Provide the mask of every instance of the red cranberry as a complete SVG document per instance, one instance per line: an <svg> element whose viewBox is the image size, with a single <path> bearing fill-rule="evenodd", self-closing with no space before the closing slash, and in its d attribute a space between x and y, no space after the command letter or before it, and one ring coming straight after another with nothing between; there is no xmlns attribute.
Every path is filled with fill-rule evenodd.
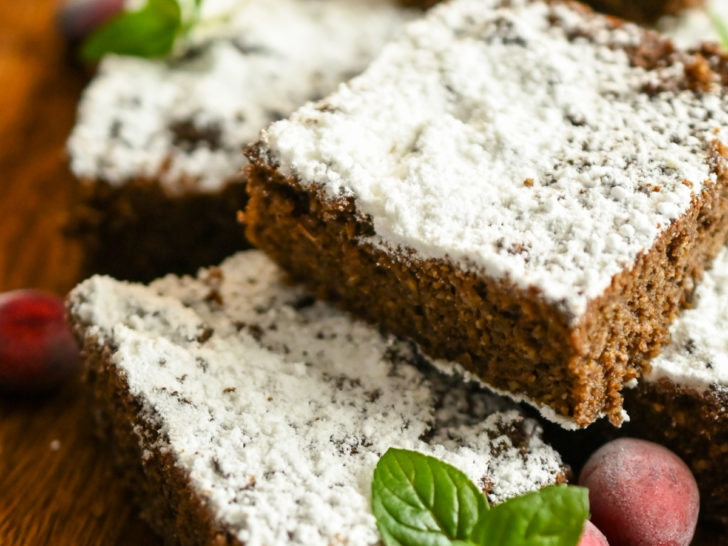
<svg viewBox="0 0 728 546"><path fill-rule="evenodd" d="M57 22L61 34L71 42L79 42L112 17L124 9L125 0L67 0L58 11Z"/></svg>
<svg viewBox="0 0 728 546"><path fill-rule="evenodd" d="M663 446L638 439L622 438L606 444L592 455L581 472L579 483L588 488L593 523L606 535L610 543L622 546L689 546L696 528L699 510L699 494L696 482L690 470L680 458Z"/></svg>
<svg viewBox="0 0 728 546"><path fill-rule="evenodd" d="M607 539L595 525L588 520L585 523L584 529L577 546L609 546Z"/></svg>
<svg viewBox="0 0 728 546"><path fill-rule="evenodd" d="M63 300L50 294L29 290L23 290L0 294L0 386L3 390L21 392L38 392L50 389L72 374L78 367L78 348L65 320L65 310Z"/></svg>

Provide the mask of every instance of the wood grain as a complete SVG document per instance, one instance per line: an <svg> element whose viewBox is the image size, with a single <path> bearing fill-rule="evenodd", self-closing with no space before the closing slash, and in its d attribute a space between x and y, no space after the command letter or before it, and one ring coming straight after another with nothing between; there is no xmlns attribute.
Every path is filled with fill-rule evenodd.
<svg viewBox="0 0 728 546"><path fill-rule="evenodd" d="M66 167L64 143L73 122L76 103L86 77L81 69L70 64L60 38L54 31L53 15L58 0L24 0L0 4L0 291L24 287L42 288L63 295L78 280L79 250L61 235L67 212L76 197L75 184ZM55 396L32 399L0 398L0 543L4 546L154 544L158 541L139 520L108 464L109 453L90 436L88 413L80 387L73 382Z"/></svg>
<svg viewBox="0 0 728 546"><path fill-rule="evenodd" d="M0 291L32 286L64 295L78 280L79 249L63 237L62 230L68 210L77 197L76 186L67 168L63 145L73 122L75 106L86 78L83 71L69 62L61 40L54 30L53 15L59 0L0 1ZM74 382L53 396L27 399L0 397L0 545L7 546L153 545L159 542L139 519L108 463L110 453L90 436L90 420L80 385ZM728 539L720 532L701 528L702 538L695 543L709 545L728 544Z"/></svg>

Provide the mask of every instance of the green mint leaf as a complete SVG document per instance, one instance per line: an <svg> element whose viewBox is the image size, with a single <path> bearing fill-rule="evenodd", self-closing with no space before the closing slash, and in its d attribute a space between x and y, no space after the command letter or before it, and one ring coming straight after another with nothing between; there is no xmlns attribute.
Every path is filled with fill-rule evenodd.
<svg viewBox="0 0 728 546"><path fill-rule="evenodd" d="M81 51L82 57L87 60L96 60L108 53L146 57L162 57L171 51L182 24L180 6L176 0L148 0L146 5L137 11L121 13L103 25L84 42Z"/></svg>
<svg viewBox="0 0 728 546"><path fill-rule="evenodd" d="M372 507L380 533L386 546L475 546L469 539L476 524L488 510L487 500L481 492L461 471L435 458L412 451L390 448L380 459L375 469L372 487Z"/></svg>
<svg viewBox="0 0 728 546"><path fill-rule="evenodd" d="M562 485L556 485L509 500L492 508L478 523L469 540L478 544L491 546L577 546L585 523L589 516L588 491L584 488Z"/></svg>
<svg viewBox="0 0 728 546"><path fill-rule="evenodd" d="M589 516L588 491L584 488L561 485L549 487L511 499L489 510L487 498L461 471L437 459L416 452L391 448L383 455L375 468L372 486L372 508L385 546L577 546L586 520Z"/></svg>
<svg viewBox="0 0 728 546"><path fill-rule="evenodd" d="M710 10L709 16L713 25L719 36L722 43L724 49L728 52L728 25L723 18L716 13Z"/></svg>

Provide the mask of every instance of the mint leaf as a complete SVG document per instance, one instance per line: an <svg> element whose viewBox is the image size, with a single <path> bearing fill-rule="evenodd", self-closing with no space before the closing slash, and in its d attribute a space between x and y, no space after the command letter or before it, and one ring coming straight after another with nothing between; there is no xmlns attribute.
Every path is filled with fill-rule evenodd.
<svg viewBox="0 0 728 546"><path fill-rule="evenodd" d="M84 42L81 51L82 57L87 60L96 60L108 53L146 57L162 57L171 51L182 24L181 10L177 0L148 0L146 5L137 11L121 13L103 25Z"/></svg>
<svg viewBox="0 0 728 546"><path fill-rule="evenodd" d="M585 522L589 515L588 491L583 488L560 485L556 485L509 500L492 508L478 523L470 540L481 545L514 546L574 546L578 544Z"/></svg>
<svg viewBox="0 0 728 546"><path fill-rule="evenodd" d="M487 498L461 471L435 458L411 451L390 448L380 459L375 469L372 487L372 508L385 546L576 546L589 516L588 491L584 488L561 485L553 486L509 500L489 510Z"/></svg>
<svg viewBox="0 0 728 546"><path fill-rule="evenodd" d="M722 43L724 49L728 52L728 26L723 18L716 13L710 10L709 16L713 25L719 36Z"/></svg>
<svg viewBox="0 0 728 546"><path fill-rule="evenodd" d="M468 540L476 524L488 510L487 500L477 487L459 470L435 458L411 451L390 448L380 459L375 469L372 487L372 508L385 546L429 546L474 545Z"/></svg>

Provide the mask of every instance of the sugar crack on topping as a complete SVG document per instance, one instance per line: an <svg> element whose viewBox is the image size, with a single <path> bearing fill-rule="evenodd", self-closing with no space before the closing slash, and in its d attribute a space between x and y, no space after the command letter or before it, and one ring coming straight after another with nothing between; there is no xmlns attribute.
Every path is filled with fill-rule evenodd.
<svg viewBox="0 0 728 546"><path fill-rule="evenodd" d="M79 106L78 121L68 144L72 170L81 179L103 180L114 185L133 179L159 179L171 194L190 188L200 191L216 191L244 165L243 148L256 138L262 127L284 117L309 100L331 93L341 81L359 73L413 13L397 7L392 0L205 0L201 23L194 29L182 54L164 61L115 56L106 56Z"/></svg>
<svg viewBox="0 0 728 546"><path fill-rule="evenodd" d="M197 279L170 276L145 287L94 276L71 293L71 313L89 340L114 349L110 359L127 380L130 392L141 402L147 419L164 433L161 445L146 448L165 450L188 475L195 491L205 498L220 523L248 546L273 544L328 545L375 545L380 541L369 505L372 474L378 458L391 446L432 454L461 469L496 502L554 482L564 475L558 454L540 440L540 428L508 403L458 379L440 376L410 344L379 334L377 330L313 299L299 288L284 285L279 270L261 253L253 251L237 255Z"/></svg>
<svg viewBox="0 0 728 546"><path fill-rule="evenodd" d="M454 0L432 10L426 19L409 24L403 37L389 45L366 72L321 102L307 105L262 133L259 150L286 175L295 176L304 187L316 187L331 199L352 198L361 217L370 219L376 235L364 240L407 257L445 259L525 289L536 288L544 299L555 304L575 323L586 310L588 302L605 291L614 275L632 266L640 252L651 248L659 234L683 214L708 183L716 182L713 142L723 139L728 119L728 99L716 76L705 91L685 89L687 55L675 52L669 62L652 66L637 53L646 36L660 46L659 38L627 23L614 29L614 20L587 14L574 5L523 0Z"/></svg>

